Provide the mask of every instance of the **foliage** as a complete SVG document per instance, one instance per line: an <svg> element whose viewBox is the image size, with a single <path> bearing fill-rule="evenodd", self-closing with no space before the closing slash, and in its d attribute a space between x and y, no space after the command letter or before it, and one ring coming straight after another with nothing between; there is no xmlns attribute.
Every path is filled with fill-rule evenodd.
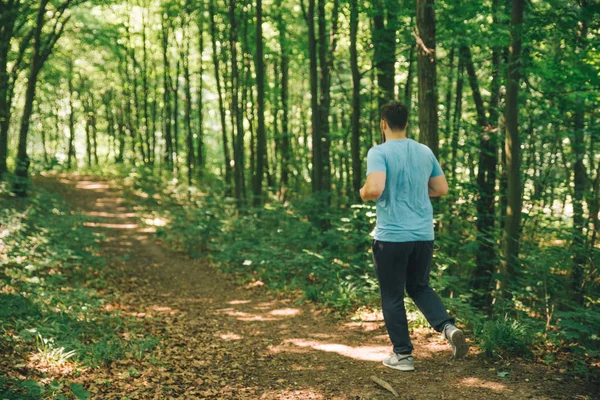
<svg viewBox="0 0 600 400"><path fill-rule="evenodd" d="M102 239L83 227L86 218L69 210L58 196L38 188L32 198L25 200L14 199L5 192L0 192L0 315L0 327L4 333L0 340L2 373L0 391L2 398L23 399L54 395L58 398L64 398L59 393L66 384L62 379L48 385L32 380L19 380L11 372L16 364L28 365L26 376L35 375L35 368L72 368L95 367L123 357L126 352L131 352L140 360L158 344L157 338L149 337L143 339L127 340L123 334L140 330L136 323L113 312L105 311L104 305L113 299L107 290L117 271L108 271L98 253L98 241ZM72 384L70 388L78 398L83 398L81 385Z"/></svg>

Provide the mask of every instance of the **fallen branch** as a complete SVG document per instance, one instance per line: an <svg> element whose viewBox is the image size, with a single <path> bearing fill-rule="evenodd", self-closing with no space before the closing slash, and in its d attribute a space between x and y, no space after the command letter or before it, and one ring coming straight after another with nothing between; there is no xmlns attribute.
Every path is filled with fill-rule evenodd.
<svg viewBox="0 0 600 400"><path fill-rule="evenodd" d="M382 379L381 379L374 375L370 377L372 381L373 381L382 387L390 392L395 396L393 397L399 397L399 395L396 391L389 383Z"/></svg>

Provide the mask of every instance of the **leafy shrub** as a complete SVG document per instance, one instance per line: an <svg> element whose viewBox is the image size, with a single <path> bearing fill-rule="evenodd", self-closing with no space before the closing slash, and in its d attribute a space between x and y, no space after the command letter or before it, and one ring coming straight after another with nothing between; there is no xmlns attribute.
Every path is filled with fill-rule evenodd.
<svg viewBox="0 0 600 400"><path fill-rule="evenodd" d="M532 328L523 322L506 316L502 318L485 322L480 332L477 333L477 337L480 343L481 350L489 357L494 358L507 358L511 356L523 357L531 355L530 347L533 341Z"/></svg>

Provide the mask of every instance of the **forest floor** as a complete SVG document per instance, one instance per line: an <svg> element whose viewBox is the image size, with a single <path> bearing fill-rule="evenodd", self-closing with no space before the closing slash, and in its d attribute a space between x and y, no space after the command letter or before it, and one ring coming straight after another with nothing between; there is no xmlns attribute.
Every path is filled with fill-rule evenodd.
<svg viewBox="0 0 600 400"><path fill-rule="evenodd" d="M242 287L203 260L194 260L171 251L156 238L152 228L144 225L135 209L135 199L125 199L121 187L100 178L61 175L36 178L36 184L62 195L73 208L93 218L86 225L103 236L102 251L110 267L120 271L116 284L118 302L106 305L106 310L119 310L122 314L136 317L144 327L145 333L161 338L159 347L144 358L127 357L101 368L84 370L74 381L81 383L97 399L390 399L395 397L369 380L373 374L390 383L400 394L400 399L591 399L598 395L598 387L541 364L519 359L499 362L486 361L478 356L475 348L464 360L452 361L450 348L437 332L425 329L412 331L416 371L408 373L386 369L380 361L391 349L381 318L375 314L356 320L335 318L330 314L309 304L271 294L259 283Z"/></svg>

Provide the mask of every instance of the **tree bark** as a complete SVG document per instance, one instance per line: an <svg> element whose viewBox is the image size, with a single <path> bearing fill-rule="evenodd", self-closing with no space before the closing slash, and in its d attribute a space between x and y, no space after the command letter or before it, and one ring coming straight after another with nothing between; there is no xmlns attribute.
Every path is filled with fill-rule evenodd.
<svg viewBox="0 0 600 400"><path fill-rule="evenodd" d="M192 186L193 170L193 165L195 157L193 135L191 119L192 109L192 99L191 92L190 71L189 67L190 41L187 32L187 27L185 22L185 18L182 18L182 22L183 42L180 48L180 61L183 69L184 79L185 105L184 113L185 111L186 143L186 161L188 185Z"/></svg>
<svg viewBox="0 0 600 400"><path fill-rule="evenodd" d="M521 75L521 52L524 8L524 0L512 0L512 7L510 29L510 45L508 61L508 69L506 89L505 125L506 125L505 148L508 186L506 218L503 235L503 257L500 264L498 281L496 287L499 291L498 295L503 296L502 290L506 285L506 281L509 277L513 281L517 274L522 201L521 197L520 156L520 145L518 117L518 99L519 83Z"/></svg>
<svg viewBox="0 0 600 400"><path fill-rule="evenodd" d="M72 60L70 60L69 63L68 79L69 101L69 133L68 152L67 165L68 169L72 169L72 164L75 159L76 163L75 137L75 114L73 98L74 98L74 87L73 78L74 70L73 72L74 65Z"/></svg>
<svg viewBox="0 0 600 400"><path fill-rule="evenodd" d="M239 208L243 208L246 204L246 194L244 152L244 133L242 116L239 110L238 98L239 90L239 79L237 55L237 28L236 5L236 0L230 0L229 5L230 40L231 62L231 85L232 95L231 102L232 106L231 110L232 116L235 120L234 163L234 191L237 202Z"/></svg>
<svg viewBox="0 0 600 400"><path fill-rule="evenodd" d="M256 0L256 54L254 58L255 62L255 67L257 91L257 117L258 121L257 132L257 138L256 165L255 176L253 181L254 185L254 205L257 206L263 202L262 193L262 187L264 176L266 156L265 108L265 77L263 47L262 16L262 0Z"/></svg>
<svg viewBox="0 0 600 400"><path fill-rule="evenodd" d="M28 169L30 164L30 160L27 154L27 142L29 127L35 95L37 79L42 65L41 45L43 28L45 23L44 20L47 5L49 0L40 0L40 4L38 10L36 20L33 49L30 64L30 71L28 77L23 110L19 134L19 138L18 151L15 172L16 177L14 185L14 192L17 196L24 197L27 195L28 181Z"/></svg>
<svg viewBox="0 0 600 400"><path fill-rule="evenodd" d="M11 99L8 97L9 89L8 56L14 31L19 2L18 0L8 0L7 3L0 3L0 181L5 173L8 172L7 166L8 150L8 130L10 117Z"/></svg>
<svg viewBox="0 0 600 400"><path fill-rule="evenodd" d="M168 55L169 39L169 27L166 16L162 15L161 17L162 33L161 37L163 61L163 114L165 138L165 149L164 160L171 169L173 165L173 142L171 132L172 121L171 96L172 84L170 68L170 63Z"/></svg>
<svg viewBox="0 0 600 400"><path fill-rule="evenodd" d="M436 36L434 5L434 0L416 0L417 17L416 19L418 34L417 44L418 46L418 54L417 58L418 64L419 105L418 109L419 119L419 141L427 146L432 150L436 157L438 157L439 142L438 135L438 117L437 110L438 106L437 89L436 58Z"/></svg>
<svg viewBox="0 0 600 400"><path fill-rule="evenodd" d="M396 1L375 0L372 4L374 9L373 22L372 40L374 47L374 61L377 72L378 94L378 104L380 109L386 103L394 99L396 50L396 33L398 29L399 13L400 2Z"/></svg>
<svg viewBox="0 0 600 400"><path fill-rule="evenodd" d="M210 25L212 48L213 52L213 64L217 89L222 137L224 164L225 180L226 186L229 188L232 182L232 175L231 158L228 143L228 139L226 123L226 118L220 72L219 67L219 60L217 46L217 34L215 16L215 9L214 0L210 0L209 3ZM229 189L227 189L227 193L229 193Z"/></svg>
<svg viewBox="0 0 600 400"><path fill-rule="evenodd" d="M311 106L312 150L311 158L312 164L312 187L313 193L319 193L322 189L322 183L323 169L321 132L320 123L321 119L319 115L320 110L319 105L319 99L317 55L317 45L314 21L315 15L315 0L308 0L308 12L303 9L305 18L308 26L308 41L310 65L309 64L310 76Z"/></svg>
<svg viewBox="0 0 600 400"><path fill-rule="evenodd" d="M575 299L578 303L583 304L584 298L584 272L587 261L586 238L586 220L584 216L584 209L583 205L584 201L586 182L588 178L584 163L585 153L585 98L580 94L576 96L573 129L571 140L572 151L574 156L573 169L573 180L574 184L573 199L573 239L572 243L573 263L572 285L575 295ZM589 20L587 8L588 4L588 0L580 0L580 6L582 18L579 24L577 46L579 52L583 53L586 48L587 35Z"/></svg>
<svg viewBox="0 0 600 400"><path fill-rule="evenodd" d="M199 84L197 100L198 116L198 137L196 153L197 155L197 160L198 176L202 177L204 173L205 160L204 155L204 112L203 108L204 106L203 99L204 77L203 78L204 70L204 65L202 56L204 49L204 14L203 16L205 2L202 2L202 6L198 13L199 51L200 56L199 61L198 84Z"/></svg>
<svg viewBox="0 0 600 400"><path fill-rule="evenodd" d="M362 165L363 161L360 154L360 123L361 103L360 94L361 82L361 77L358 64L357 39L359 17L358 0L350 0L350 50L352 81L352 134L351 143L352 165L352 181L354 197L357 202L360 197L359 192L362 181Z"/></svg>
<svg viewBox="0 0 600 400"><path fill-rule="evenodd" d="M281 131L281 179L282 193L287 187L289 182L291 155L290 147L289 116L289 61L290 63L289 48L287 42L284 18L283 1L279 0L278 4L279 12L277 24L279 32L279 41L281 52L281 56L280 60L281 66L281 106L282 110Z"/></svg>

